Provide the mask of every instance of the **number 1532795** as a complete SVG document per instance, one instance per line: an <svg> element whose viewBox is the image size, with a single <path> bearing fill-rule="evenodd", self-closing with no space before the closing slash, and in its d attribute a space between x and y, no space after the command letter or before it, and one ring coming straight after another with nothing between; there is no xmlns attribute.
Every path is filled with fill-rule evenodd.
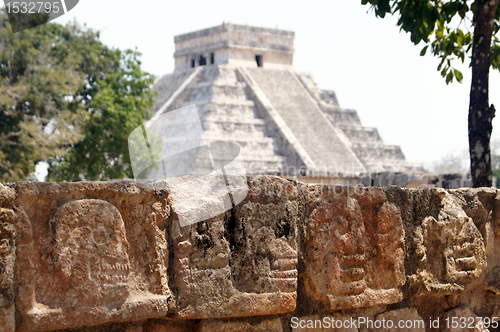
<svg viewBox="0 0 500 332"><path fill-rule="evenodd" d="M53 13L57 14L61 10L60 5L57 1L53 2L34 1L32 2L7 2L6 7L7 13L21 13L26 14L44 13L48 14L49 13Z"/></svg>
<svg viewBox="0 0 500 332"><path fill-rule="evenodd" d="M488 327L497 328L499 325L499 317L491 317L493 318L485 317L448 317L444 320L446 321L447 328L459 329L471 328L473 329L478 322L482 322L485 328L490 328Z"/></svg>

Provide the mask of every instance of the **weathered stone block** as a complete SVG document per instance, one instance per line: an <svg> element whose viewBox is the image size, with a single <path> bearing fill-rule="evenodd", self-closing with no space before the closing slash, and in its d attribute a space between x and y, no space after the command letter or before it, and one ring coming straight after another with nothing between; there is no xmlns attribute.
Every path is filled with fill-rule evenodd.
<svg viewBox="0 0 500 332"><path fill-rule="evenodd" d="M144 323L142 332L187 332L198 331L198 321L194 320L177 320L155 319L151 319Z"/></svg>
<svg viewBox="0 0 500 332"><path fill-rule="evenodd" d="M393 172L381 172L380 175L380 182L381 186L386 186L394 184L395 173Z"/></svg>
<svg viewBox="0 0 500 332"><path fill-rule="evenodd" d="M397 206L386 202L383 190L376 188L367 189L310 185L310 196L307 212L308 216L305 223L304 256L304 287L308 296L327 310L334 310L363 307L400 302L403 297L402 288L405 282L404 257L404 233L402 221Z"/></svg>
<svg viewBox="0 0 500 332"><path fill-rule="evenodd" d="M14 279L16 255L15 245L17 232L15 226L17 216L14 212L13 207L16 194L14 190L0 184L0 332L10 332L14 331L15 327L14 287Z"/></svg>
<svg viewBox="0 0 500 332"><path fill-rule="evenodd" d="M401 186L402 187L407 185L409 181L409 175L405 173L400 173L402 174L396 174L394 178L393 184L397 186Z"/></svg>
<svg viewBox="0 0 500 332"><path fill-rule="evenodd" d="M471 218L467 215L455 196L443 189L432 189L431 206L427 216L415 227L411 245L414 249L415 255L412 259L412 271L407 279L411 295L445 295L458 294L464 291L465 287L475 281L486 266L485 246L482 235Z"/></svg>
<svg viewBox="0 0 500 332"><path fill-rule="evenodd" d="M146 323L141 321L137 321L135 322L130 322L110 323L98 325L82 326L84 327L74 328L54 331L56 332L143 332L143 325ZM175 330L171 332L176 332Z"/></svg>
<svg viewBox="0 0 500 332"><path fill-rule="evenodd" d="M41 331L164 316L173 300L168 285L168 252L166 222L170 209L165 191L149 189L130 182L34 183L21 182L16 185L19 195L17 201L19 237L17 248L17 275L19 279L19 294L15 302L22 316L18 331Z"/></svg>
<svg viewBox="0 0 500 332"><path fill-rule="evenodd" d="M179 316L185 318L199 318L265 315L294 311L296 304L297 270L297 231L298 203L296 183L276 177L257 177L249 179L249 192L247 198L232 211L188 227L179 228L175 220L173 225L175 282L178 292Z"/></svg>
<svg viewBox="0 0 500 332"><path fill-rule="evenodd" d="M495 235L499 236L500 234L500 193L497 192L494 199L494 212L495 210L494 217L494 227Z"/></svg>
<svg viewBox="0 0 500 332"><path fill-rule="evenodd" d="M247 197L233 209L210 219L181 228L171 207L170 194L155 184L127 182L35 183L20 182L9 187L0 186L0 332L60 330L66 332L121 331L136 332L171 331L275 331L290 330L291 316L301 316L315 322L327 316L337 320L364 317L376 321L426 320L441 318L440 329L444 328L443 318L464 317L468 320L498 316L499 274L496 221L497 191L492 189L460 189L456 190L383 188L351 188L302 184L276 177L249 177ZM358 329L365 332L382 330L365 324ZM296 310L297 286L303 301ZM475 324L472 330L485 332L486 326ZM400 326L389 327L385 331L402 330ZM485 250L484 238L488 239L489 251ZM349 326L345 331L356 331L357 327Z"/></svg>

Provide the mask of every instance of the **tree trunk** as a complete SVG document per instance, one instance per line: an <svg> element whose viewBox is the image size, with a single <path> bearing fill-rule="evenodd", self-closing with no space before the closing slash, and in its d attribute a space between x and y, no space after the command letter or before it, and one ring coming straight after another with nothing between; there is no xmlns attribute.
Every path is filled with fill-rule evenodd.
<svg viewBox="0 0 500 332"><path fill-rule="evenodd" d="M492 187L492 171L491 166L490 143L492 128L492 120L495 115L495 109L493 105L490 106L488 101L490 56L492 32L495 15L500 0L477 0L474 16L474 25L473 46L471 63L472 71L472 78L468 122L469 149L471 165L471 172L473 187Z"/></svg>

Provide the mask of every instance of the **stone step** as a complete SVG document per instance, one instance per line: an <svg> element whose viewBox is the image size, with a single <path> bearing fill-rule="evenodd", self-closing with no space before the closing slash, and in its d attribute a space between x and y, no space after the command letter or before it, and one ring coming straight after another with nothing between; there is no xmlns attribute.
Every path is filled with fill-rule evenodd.
<svg viewBox="0 0 500 332"><path fill-rule="evenodd" d="M200 106L208 104L227 105L237 106L241 106L254 107L254 101L250 100L231 99L215 98L213 99L195 100L187 99L189 100L183 102L178 106L179 108L187 106L194 104L198 107L198 105Z"/></svg>
<svg viewBox="0 0 500 332"><path fill-rule="evenodd" d="M242 122L251 123L254 119L259 120L263 120L256 117L253 109L249 107L222 107L217 109L212 107L208 108L201 106L197 107L199 116L202 121L227 121Z"/></svg>
<svg viewBox="0 0 500 332"><path fill-rule="evenodd" d="M337 169L349 169L352 173L365 171L363 165L356 157L342 137L338 133L306 90L291 71L281 70L262 70L258 68L244 68L263 92L281 118L311 159L316 168Z"/></svg>
<svg viewBox="0 0 500 332"><path fill-rule="evenodd" d="M179 71L157 78L154 85L152 90L159 93L155 97L155 104L150 110L153 115L157 112L172 95L193 72L194 68Z"/></svg>
<svg viewBox="0 0 500 332"><path fill-rule="evenodd" d="M233 104L229 103L219 103L216 101L205 103L198 103L198 110L201 114L205 113L218 114L228 114L232 115L236 117L245 116L256 117L254 107L254 105L245 104L237 103Z"/></svg>
<svg viewBox="0 0 500 332"><path fill-rule="evenodd" d="M421 172L423 166L419 163L414 163L403 161L398 160L397 162L383 161L384 162L378 161L369 161L364 164L368 169L369 172L376 173L387 171L397 173L405 173L409 174L417 172Z"/></svg>
<svg viewBox="0 0 500 332"><path fill-rule="evenodd" d="M244 160L256 160L274 162L282 162L287 159L283 156L275 155L263 155L255 154L254 151L251 151L247 153L243 153L243 156Z"/></svg>
<svg viewBox="0 0 500 332"><path fill-rule="evenodd" d="M200 100L211 99L215 98L225 100L227 99L230 100L234 99L239 100L246 100L245 92L243 86L239 85L224 85L206 84L198 83L192 87L189 95L188 100Z"/></svg>
<svg viewBox="0 0 500 332"><path fill-rule="evenodd" d="M367 160L369 158L384 158L380 162L391 159L405 160L403 153L399 147L389 146L374 146L366 145L362 146L358 145L353 145L352 148L363 160Z"/></svg>
<svg viewBox="0 0 500 332"><path fill-rule="evenodd" d="M215 115L210 114L209 116L205 116L202 118L203 122L212 123L224 123L244 124L257 126L261 126L265 125L265 121L262 119L260 119L252 117L245 116L239 117L227 116L219 115L215 114Z"/></svg>
<svg viewBox="0 0 500 332"><path fill-rule="evenodd" d="M237 82L225 80L218 80L214 81L203 81L196 83L191 87L194 89L211 87L212 86L223 87L236 88L240 88L245 89L247 85L243 82Z"/></svg>
<svg viewBox="0 0 500 332"><path fill-rule="evenodd" d="M252 137L264 137L263 128L263 124L258 124L241 122L219 121L204 121L202 126L205 132L211 131L213 133L226 133L230 132L235 134L233 135L252 135Z"/></svg>
<svg viewBox="0 0 500 332"><path fill-rule="evenodd" d="M216 133L212 131L205 131L204 136L207 141L228 141L248 144L249 143L253 142L261 144L271 144L274 142L274 138L263 136L262 133L251 135L247 133L238 133L230 132Z"/></svg>
<svg viewBox="0 0 500 332"><path fill-rule="evenodd" d="M273 162L255 161L249 160L251 161L245 161L245 166L247 175L257 175L270 174L280 172L283 170L284 166L284 162Z"/></svg>
<svg viewBox="0 0 500 332"><path fill-rule="evenodd" d="M362 142L378 142L383 143L383 142L376 128L359 127L349 126L344 126L340 125L339 127L349 139L353 142L359 141Z"/></svg>
<svg viewBox="0 0 500 332"><path fill-rule="evenodd" d="M224 141L238 143L247 166L254 170L264 171L270 169L276 171L282 169L285 161L283 156L276 155L275 139L265 136L265 121L257 116L254 101L248 100L245 91L246 83L237 81L234 69L224 67L203 69L198 81L190 86L183 99L178 102L176 107L180 108L194 104L196 105L207 143L214 141Z"/></svg>
<svg viewBox="0 0 500 332"><path fill-rule="evenodd" d="M335 125L348 124L352 125L353 124L357 124L362 125L356 111L350 110L346 110L339 108L334 107L325 109L321 104L322 111L323 110L331 122Z"/></svg>
<svg viewBox="0 0 500 332"><path fill-rule="evenodd" d="M237 80L234 69L223 65L216 66L208 66L204 67L202 75L200 82L215 82L219 81L228 82L237 82Z"/></svg>

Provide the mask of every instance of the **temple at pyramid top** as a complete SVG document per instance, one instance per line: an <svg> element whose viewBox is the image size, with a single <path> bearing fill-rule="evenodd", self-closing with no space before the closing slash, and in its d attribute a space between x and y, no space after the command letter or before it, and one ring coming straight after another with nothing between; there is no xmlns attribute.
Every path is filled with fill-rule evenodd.
<svg viewBox="0 0 500 332"><path fill-rule="evenodd" d="M341 108L333 91L320 89L311 74L296 71L293 65L293 50L294 33L290 31L226 23L222 25L185 34L175 37L175 72L156 78L153 90L157 92L155 105L150 109L154 120L164 113L195 104L207 143L221 141L236 143L240 148L248 174L289 174L303 181L314 182L327 178L339 184L358 184L364 174L388 172L406 174L422 171L422 164L407 162L399 146L385 145L376 128L363 127L355 110ZM185 161L203 164L202 157ZM402 184L388 179L386 183Z"/></svg>
<svg viewBox="0 0 500 332"><path fill-rule="evenodd" d="M293 63L293 52L294 32L283 30L228 23L223 23L222 25L193 32L175 36L175 71L202 65L216 64L230 64L247 67L262 67L270 69L281 69L290 68Z"/></svg>

